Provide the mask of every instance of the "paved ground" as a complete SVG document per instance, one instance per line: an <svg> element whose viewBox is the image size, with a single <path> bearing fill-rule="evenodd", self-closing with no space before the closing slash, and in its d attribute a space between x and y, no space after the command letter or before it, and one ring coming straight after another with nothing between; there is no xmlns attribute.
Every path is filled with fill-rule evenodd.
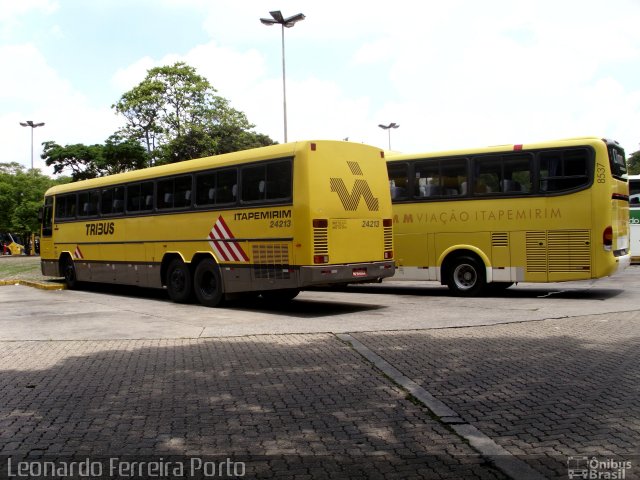
<svg viewBox="0 0 640 480"><path fill-rule="evenodd" d="M203 461L218 467L216 479L244 472L246 478L640 478L640 301L634 291L640 282L640 268L633 267L619 277L591 284L521 285L499 297L467 300L450 297L440 288L392 283L337 292L305 292L288 307L273 308L254 301L219 310L169 303L161 292L97 288L84 291L44 291L22 286L0 286L0 462L4 462L0 476L8 474L8 459L29 469L39 460L61 463L86 458L103 466L103 478L142 478L126 470L110 470L113 462L166 462Z"/></svg>

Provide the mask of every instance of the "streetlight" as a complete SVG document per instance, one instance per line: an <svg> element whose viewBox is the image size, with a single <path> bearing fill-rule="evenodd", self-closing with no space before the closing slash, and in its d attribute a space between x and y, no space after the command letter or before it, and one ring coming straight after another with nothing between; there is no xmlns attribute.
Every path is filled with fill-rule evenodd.
<svg viewBox="0 0 640 480"><path fill-rule="evenodd" d="M20 122L20 125L24 127L31 127L31 169L35 168L34 167L33 154L33 130L38 127L44 126L45 124L44 122L36 123L30 120L29 120L25 122Z"/></svg>
<svg viewBox="0 0 640 480"><path fill-rule="evenodd" d="M305 19L305 14L300 13L287 18L283 17L282 13L278 10L269 12L273 19L264 18L260 18L261 23L268 26L271 26L275 24L280 24L282 29L282 65L283 87L283 100L284 122L284 142L287 143L287 119L286 96L285 55L284 29L285 27L290 28L294 26L297 22Z"/></svg>
<svg viewBox="0 0 640 480"><path fill-rule="evenodd" d="M390 123L389 125L385 125L379 124L378 126L383 129L388 131L388 150L391 150L391 146L390 137L391 129L396 129L400 126L399 125L395 123Z"/></svg>

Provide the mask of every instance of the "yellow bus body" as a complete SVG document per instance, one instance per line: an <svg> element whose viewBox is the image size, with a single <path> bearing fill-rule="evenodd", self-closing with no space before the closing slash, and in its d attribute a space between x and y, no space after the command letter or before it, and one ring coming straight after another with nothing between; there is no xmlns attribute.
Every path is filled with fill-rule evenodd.
<svg viewBox="0 0 640 480"><path fill-rule="evenodd" d="M387 156L392 192L394 219L394 244L397 269L394 279L441 281L459 295L476 295L491 287L506 287L517 282L553 282L594 279L612 275L629 264L628 185L624 174L613 175L608 149L621 150L614 143L591 137L524 145L511 145L472 150ZM531 163L532 172L518 178L528 180L528 191L520 185L520 190L488 192L476 182L475 190L465 188L482 177L480 165L494 163L497 172L518 161ZM568 181L571 187L549 190L549 159L584 152L586 171L583 177L556 174L555 182ZM467 171L455 181L452 190L444 187L452 178L442 175L434 181L420 181L421 171L445 172L444 167L436 171L436 164L446 166L448 162L456 162ZM514 185L514 180L504 178L502 184ZM474 262L481 270L473 273ZM469 265L461 266L461 256ZM400 175L407 168L406 178ZM454 271L459 275L457 284Z"/></svg>
<svg viewBox="0 0 640 480"><path fill-rule="evenodd" d="M202 275L200 282L218 288L225 295L241 292L296 292L309 286L378 281L394 274L391 210L384 157L380 149L355 143L326 141L304 141L249 150L166 165L53 187L46 192L40 247L44 275L71 275L68 282L87 281L130 284L151 287L167 286L172 294L173 280L193 283L197 294L196 278L199 264L204 260L215 262L216 272ZM174 193L162 195L161 190L173 181L176 198L181 184L188 185L182 193L190 198L176 208L160 209L160 202L173 197ZM130 196L141 203L145 194L136 195L153 181L153 205L142 213L128 211ZM126 192L126 210L121 213L102 213L120 185ZM70 218L58 218L59 202L75 202L76 213L64 213ZM82 198L99 202L95 215L82 215ZM224 191L229 201L207 205L207 194L212 198ZM231 178L234 171L237 183L221 186L222 178ZM279 198L267 199L270 191L287 193ZM185 265L176 275L168 271L181 262Z"/></svg>

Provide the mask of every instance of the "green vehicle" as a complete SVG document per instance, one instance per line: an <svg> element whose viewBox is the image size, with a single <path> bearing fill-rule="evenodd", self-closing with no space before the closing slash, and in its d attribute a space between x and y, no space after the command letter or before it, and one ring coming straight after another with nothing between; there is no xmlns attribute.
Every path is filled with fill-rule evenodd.
<svg viewBox="0 0 640 480"><path fill-rule="evenodd" d="M630 233L630 239L631 259L633 263L640 263L640 175L628 175L629 187L629 211Z"/></svg>

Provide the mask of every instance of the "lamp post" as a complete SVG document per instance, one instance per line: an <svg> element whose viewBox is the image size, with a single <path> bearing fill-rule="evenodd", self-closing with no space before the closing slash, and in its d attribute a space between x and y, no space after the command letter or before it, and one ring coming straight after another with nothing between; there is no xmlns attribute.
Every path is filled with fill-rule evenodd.
<svg viewBox="0 0 640 480"><path fill-rule="evenodd" d="M33 130L38 127L44 126L45 124L44 122L36 123L30 120L29 120L25 122L20 122L20 125L24 127L31 127L31 169L35 168L34 167L33 152Z"/></svg>
<svg viewBox="0 0 640 480"><path fill-rule="evenodd" d="M305 19L305 14L300 13L287 18L283 17L282 13L279 11L269 11L272 19L264 18L260 18L261 23L265 25L270 26L277 24L281 24L282 36L282 66L283 88L283 100L284 122L284 141L286 144L288 140L287 133L287 119L286 96L286 86L285 63L285 53L284 30L285 27L290 28L294 26L297 22Z"/></svg>
<svg viewBox="0 0 640 480"><path fill-rule="evenodd" d="M388 130L388 150L391 150L391 144L390 137L391 129L396 129L400 126L399 125L395 123L391 123L388 125L379 124L378 126L384 130Z"/></svg>

